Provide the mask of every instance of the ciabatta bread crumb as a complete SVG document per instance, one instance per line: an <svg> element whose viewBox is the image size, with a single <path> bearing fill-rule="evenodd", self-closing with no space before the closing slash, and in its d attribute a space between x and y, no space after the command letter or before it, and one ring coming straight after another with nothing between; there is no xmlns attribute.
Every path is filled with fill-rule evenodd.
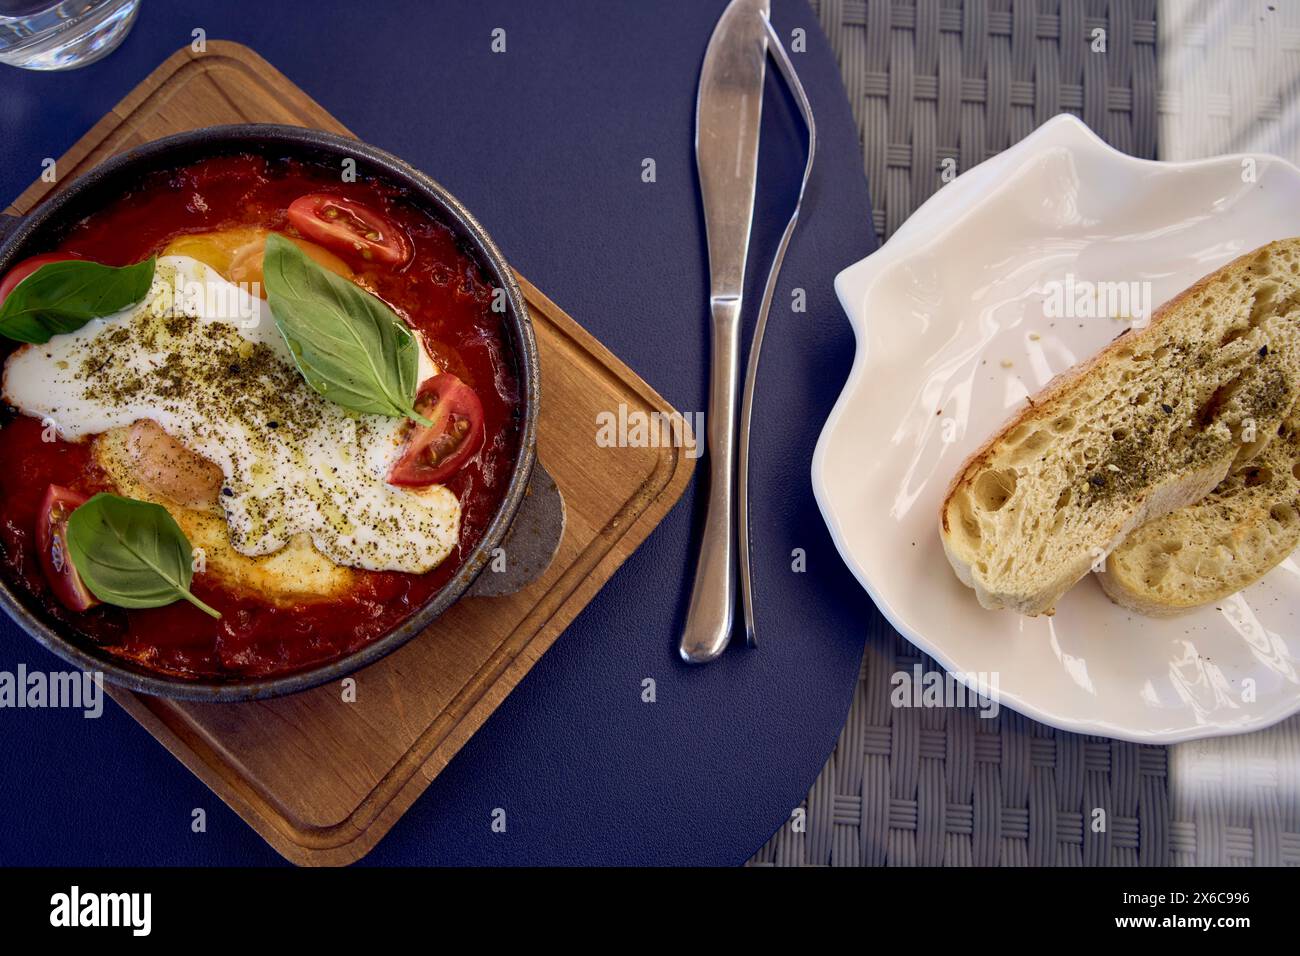
<svg viewBox="0 0 1300 956"><path fill-rule="evenodd" d="M1235 462L1247 460L1263 449L1296 402L1300 384L1300 239L1287 239L1259 248L1209 275L1159 309L1145 329L1124 334L1089 361L1058 377L965 463L952 482L941 508L940 529L945 552L958 576L987 608L1008 608L1032 615L1051 611L1062 594L1103 560L1135 527L1204 498L1224 478Z"/></svg>
<svg viewBox="0 0 1300 956"><path fill-rule="evenodd" d="M1205 499L1147 523L1132 532L1107 560L1105 571L1097 576L1104 590L1118 604L1149 616L1169 616L1220 600L1258 581L1300 546L1300 419L1293 414L1280 428L1278 436L1257 457L1236 467Z"/></svg>

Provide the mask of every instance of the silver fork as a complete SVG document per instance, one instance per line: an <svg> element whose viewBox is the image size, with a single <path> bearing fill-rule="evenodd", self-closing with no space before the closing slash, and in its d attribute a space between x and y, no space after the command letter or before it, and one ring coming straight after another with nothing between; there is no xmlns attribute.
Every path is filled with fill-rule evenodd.
<svg viewBox="0 0 1300 956"><path fill-rule="evenodd" d="M771 264L753 334L747 362L740 415L740 441L738 461L738 489L740 578L747 646L757 647L751 560L752 541L750 533L749 506L749 453L752 412L761 347L769 312L785 254L798 221L802 203L813 166L816 144L816 129L810 103L789 57L769 18L765 16L764 20L769 40L769 51L776 61L783 78L794 94L808 132L807 160L797 201Z"/></svg>

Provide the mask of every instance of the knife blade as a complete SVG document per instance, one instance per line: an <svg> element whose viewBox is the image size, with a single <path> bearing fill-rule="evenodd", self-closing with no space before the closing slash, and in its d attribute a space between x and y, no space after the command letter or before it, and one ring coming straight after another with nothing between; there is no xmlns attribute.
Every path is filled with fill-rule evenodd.
<svg viewBox="0 0 1300 956"><path fill-rule="evenodd" d="M692 592L680 645L681 658L694 664L713 660L725 649L732 633L736 592L735 471L739 345L745 269L753 218L767 45L766 19L770 0L730 0L710 38L700 76L696 116L696 154L710 263L711 377L706 427L709 464L709 484L704 529L700 540Z"/></svg>

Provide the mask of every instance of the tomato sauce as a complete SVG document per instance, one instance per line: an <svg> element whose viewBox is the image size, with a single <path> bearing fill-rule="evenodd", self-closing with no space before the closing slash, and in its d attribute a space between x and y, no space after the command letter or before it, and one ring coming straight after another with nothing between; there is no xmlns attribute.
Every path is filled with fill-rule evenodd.
<svg viewBox="0 0 1300 956"><path fill-rule="evenodd" d="M294 160L243 155L215 158L144 178L138 187L70 230L56 249L112 265L127 265L158 253L176 236L251 225L290 233L285 211L294 199L311 192L330 192L384 213L404 230L415 252L409 263L399 267L353 263L362 281L422 333L436 363L472 387L483 404L486 440L480 453L446 483L462 504L459 545L441 566L421 576L396 572L361 572L359 586L343 598L285 607L225 589L202 573L194 576L192 592L223 614L215 621L184 600L156 609L128 610L103 604L81 614L67 610L54 598L41 569L34 543L39 505L51 482L90 494L107 489L86 444L43 440L41 423L10 408L0 409L0 565L8 580L32 594L50 615L65 622L103 650L155 672L192 679L259 677L288 673L337 659L375 640L410 616L456 573L481 538L506 494L519 448L522 414L515 356L501 315L492 311L493 286L448 227L414 205L400 188L358 176L358 182L342 183L337 170Z"/></svg>

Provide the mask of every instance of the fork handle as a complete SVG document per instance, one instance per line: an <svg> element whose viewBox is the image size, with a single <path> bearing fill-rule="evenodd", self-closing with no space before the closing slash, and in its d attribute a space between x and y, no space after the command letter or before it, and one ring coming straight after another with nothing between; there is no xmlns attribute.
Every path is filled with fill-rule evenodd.
<svg viewBox="0 0 1300 956"><path fill-rule="evenodd" d="M736 591L735 508L735 476L737 393L741 299L736 296L711 298L712 331L711 383L706 426L709 463L709 487L704 529L700 541L692 593L680 645L680 656L689 663L705 663L718 657L728 644L733 626Z"/></svg>

